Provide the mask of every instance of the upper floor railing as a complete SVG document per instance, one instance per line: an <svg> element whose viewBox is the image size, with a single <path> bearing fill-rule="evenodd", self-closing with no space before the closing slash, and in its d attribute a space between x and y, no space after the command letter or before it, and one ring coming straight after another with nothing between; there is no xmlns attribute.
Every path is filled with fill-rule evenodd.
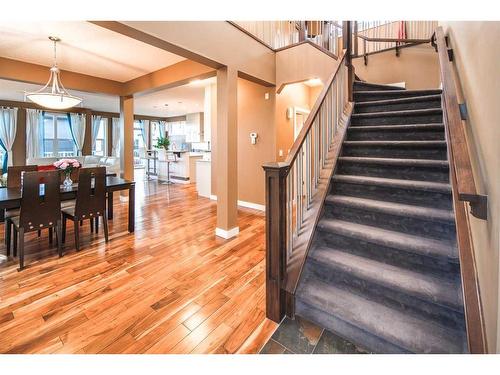
<svg viewBox="0 0 500 375"><path fill-rule="evenodd" d="M368 55L389 50L394 49L397 55L399 55L399 49L407 46L424 43L429 43L431 36L437 25L437 21L356 21L353 33L353 56L363 56L366 64Z"/></svg>
<svg viewBox="0 0 500 375"><path fill-rule="evenodd" d="M342 27L338 22L334 21L230 21L231 24L248 34L255 39L272 49L276 50L290 46L301 42L308 41L312 42L327 51L337 56L340 50L339 39Z"/></svg>

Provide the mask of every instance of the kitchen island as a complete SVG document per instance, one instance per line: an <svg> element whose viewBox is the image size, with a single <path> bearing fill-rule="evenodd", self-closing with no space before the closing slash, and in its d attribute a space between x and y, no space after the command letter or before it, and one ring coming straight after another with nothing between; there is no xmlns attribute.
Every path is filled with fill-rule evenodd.
<svg viewBox="0 0 500 375"><path fill-rule="evenodd" d="M203 158L203 154L198 152L193 152L182 150L169 150L168 153L173 152L176 160L168 162L167 159L167 151L163 150L158 150L158 181L167 181L168 179L167 173L168 169L168 164L170 164L170 181L177 183L182 183L187 184L196 182L196 161Z"/></svg>

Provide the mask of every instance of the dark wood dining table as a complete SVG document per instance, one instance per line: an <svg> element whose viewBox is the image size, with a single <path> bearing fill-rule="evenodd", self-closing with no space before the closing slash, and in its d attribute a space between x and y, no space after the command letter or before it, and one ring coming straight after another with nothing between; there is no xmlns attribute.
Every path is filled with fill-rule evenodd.
<svg viewBox="0 0 500 375"><path fill-rule="evenodd" d="M135 182L123 179L123 178L112 176L106 176L107 205L108 219L113 220L113 192L124 190L129 190L128 215L128 231L132 233L135 228ZM20 208L21 199L21 190L18 188L9 188L5 187L0 189L0 219L3 219L4 211L6 209ZM61 201L75 199L78 188L78 184L73 184L72 186L68 187L61 186Z"/></svg>

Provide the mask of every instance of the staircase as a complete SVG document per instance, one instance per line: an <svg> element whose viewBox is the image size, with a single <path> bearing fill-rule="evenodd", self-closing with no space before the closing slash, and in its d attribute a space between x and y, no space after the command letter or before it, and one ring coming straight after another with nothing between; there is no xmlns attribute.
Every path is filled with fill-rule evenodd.
<svg viewBox="0 0 500 375"><path fill-rule="evenodd" d="M354 85L354 110L324 205L295 295L295 314L320 325L325 328L368 350L380 353L465 353L467 349L464 313L447 152L442 115L440 90L403 90L399 88L356 81Z"/></svg>

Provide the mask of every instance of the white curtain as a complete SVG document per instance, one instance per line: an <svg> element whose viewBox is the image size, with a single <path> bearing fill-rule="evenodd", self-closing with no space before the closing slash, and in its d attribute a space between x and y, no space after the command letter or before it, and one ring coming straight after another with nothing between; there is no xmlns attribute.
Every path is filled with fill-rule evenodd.
<svg viewBox="0 0 500 375"><path fill-rule="evenodd" d="M42 111L35 109L27 109L26 120L27 130L26 128L27 136L26 140L27 142L26 146L27 152L26 159L31 159L40 157L40 129L42 122Z"/></svg>
<svg viewBox="0 0 500 375"><path fill-rule="evenodd" d="M102 116L98 115L92 115L92 132L91 136L92 142L92 151L95 151L95 144L99 130L100 130Z"/></svg>
<svg viewBox="0 0 500 375"><path fill-rule="evenodd" d="M140 120L141 132L141 133L143 140L145 147L144 145L145 150L149 150L149 120Z"/></svg>
<svg viewBox="0 0 500 375"><path fill-rule="evenodd" d="M82 150L84 142L85 134L85 130L86 126L85 119L86 116L82 114L70 113L70 126L72 134L77 150L78 155L82 155Z"/></svg>
<svg viewBox="0 0 500 375"><path fill-rule="evenodd" d="M0 139L7 153L8 166L13 166L12 157L12 147L14 143L15 138L17 129L17 116L18 108L14 108L0 107Z"/></svg>
<svg viewBox="0 0 500 375"><path fill-rule="evenodd" d="M162 138L165 138L167 131L167 125L166 121L159 121L159 133Z"/></svg>
<svg viewBox="0 0 500 375"><path fill-rule="evenodd" d="M112 156L119 157L120 157L120 119L118 118L113 118L112 121Z"/></svg>

